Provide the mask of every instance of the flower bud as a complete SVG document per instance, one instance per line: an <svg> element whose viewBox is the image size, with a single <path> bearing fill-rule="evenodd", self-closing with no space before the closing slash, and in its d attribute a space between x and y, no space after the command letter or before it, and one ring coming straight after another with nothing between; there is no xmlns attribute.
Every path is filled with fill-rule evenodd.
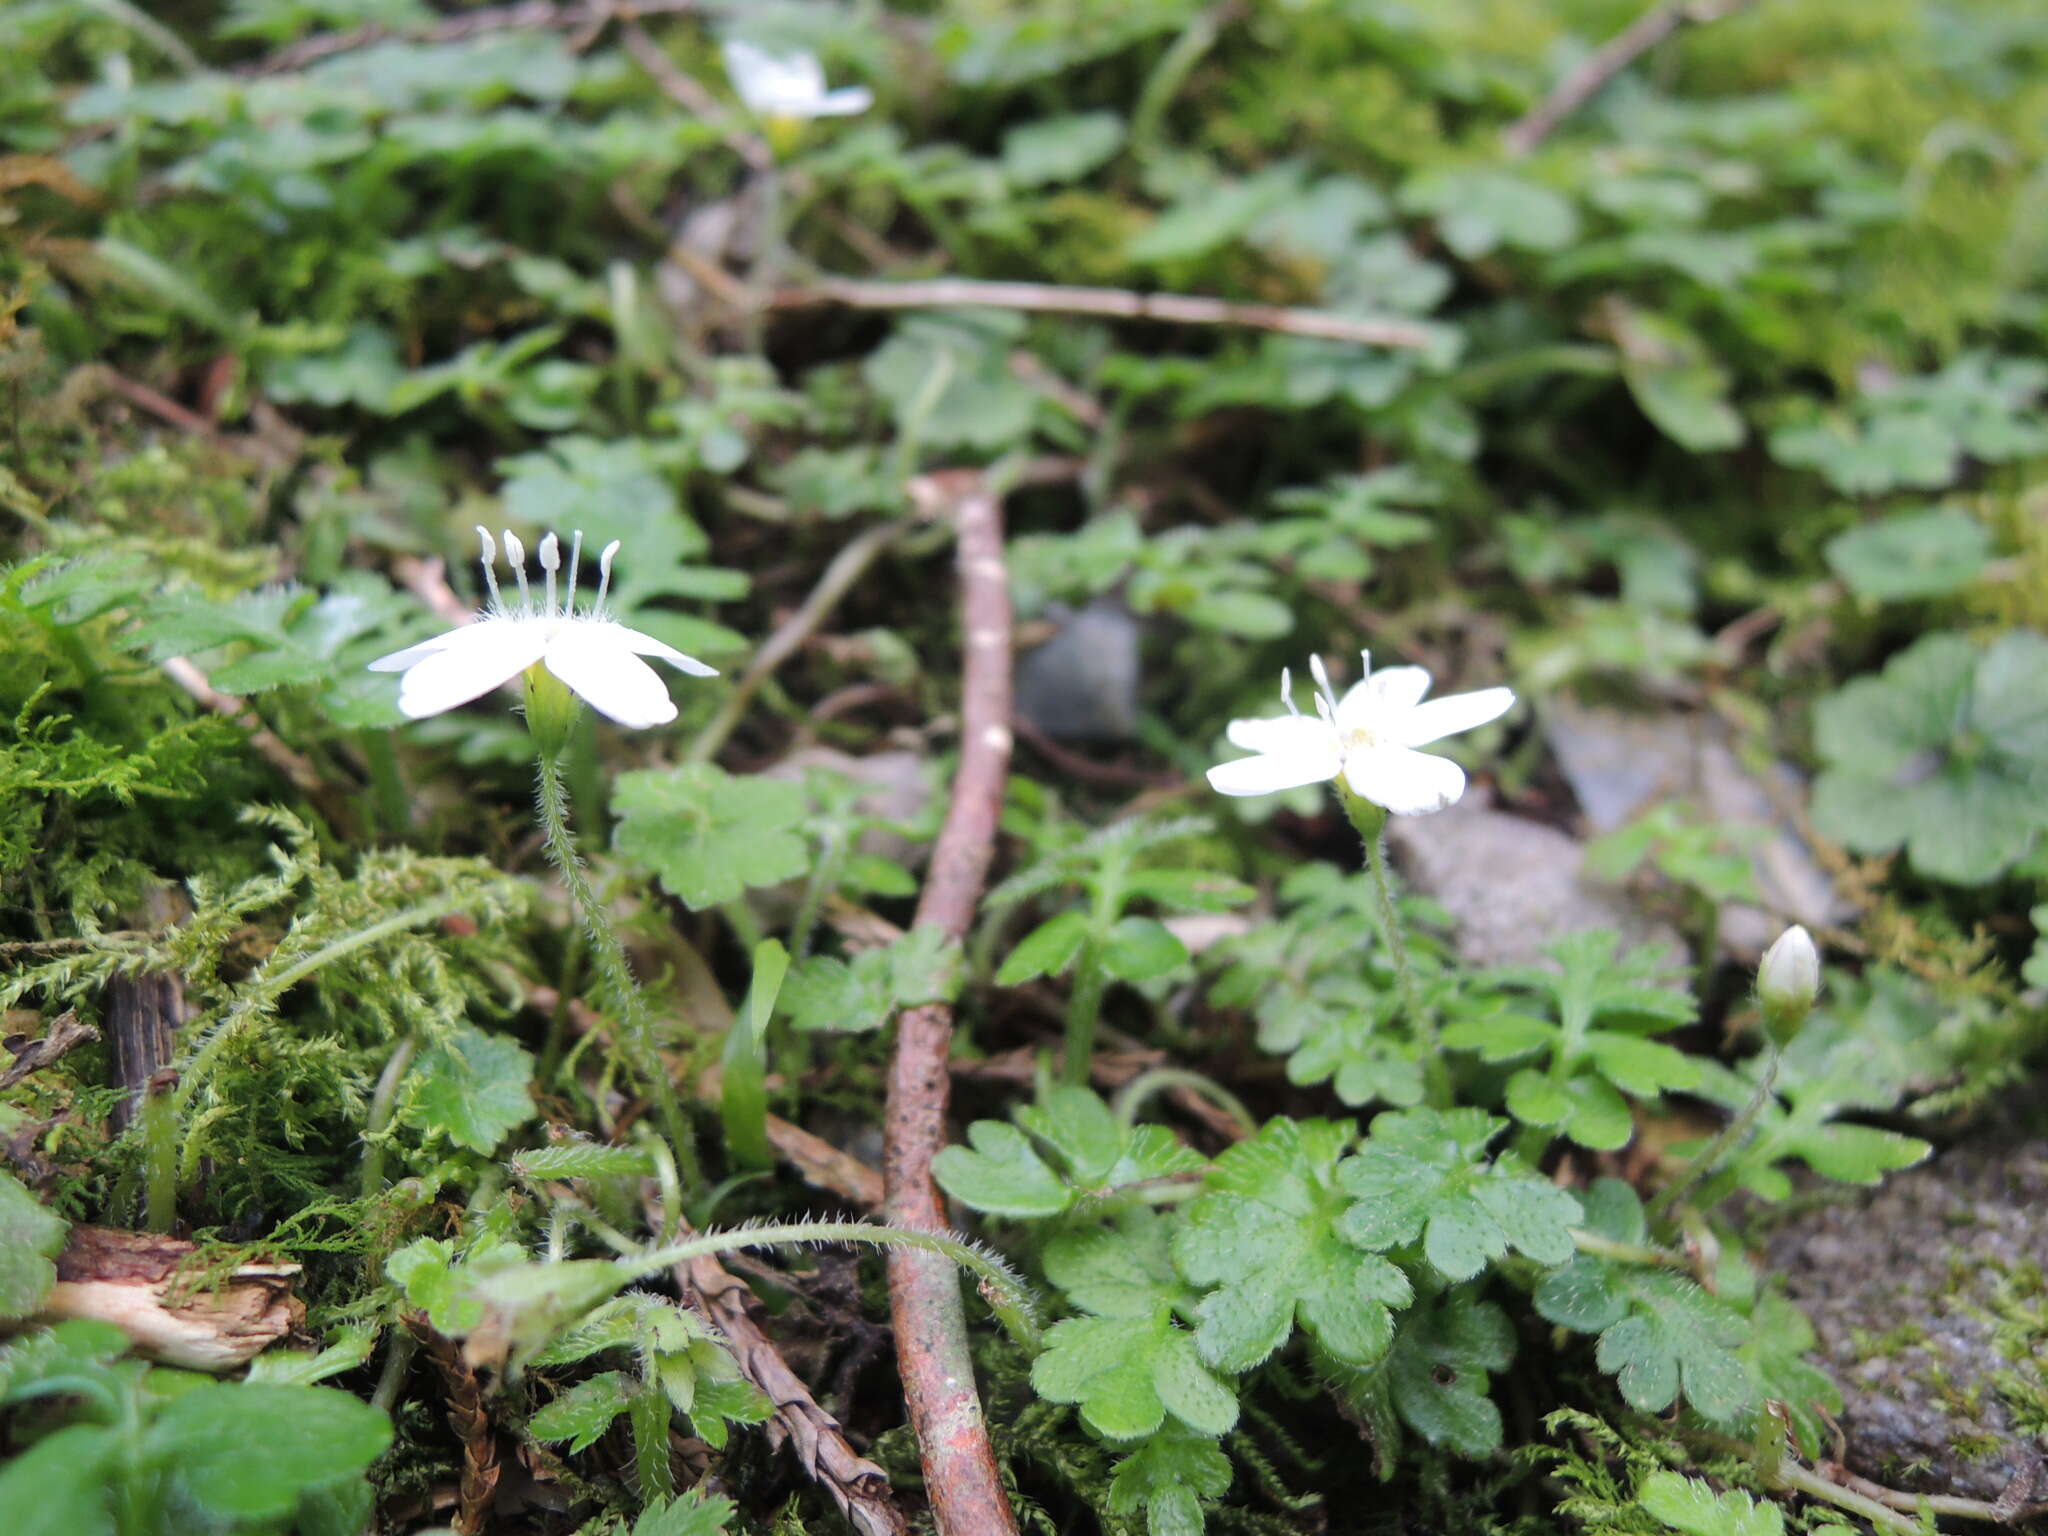
<svg viewBox="0 0 2048 1536"><path fill-rule="evenodd" d="M1820 982L1819 955L1811 937L1803 926L1795 925L1787 929L1768 949L1759 966L1757 988L1767 1034L1778 1044L1786 1043L1804 1020L1817 998Z"/></svg>

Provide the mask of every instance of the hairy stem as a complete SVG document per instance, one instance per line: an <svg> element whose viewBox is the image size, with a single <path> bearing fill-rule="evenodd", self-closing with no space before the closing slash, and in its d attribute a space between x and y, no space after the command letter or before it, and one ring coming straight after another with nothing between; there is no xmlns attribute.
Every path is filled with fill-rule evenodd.
<svg viewBox="0 0 2048 1536"><path fill-rule="evenodd" d="M1647 1208L1647 1217L1653 1223L1661 1220L1680 1198L1702 1180L1713 1174L1744 1142L1766 1103L1771 1099L1781 1060L1781 1047L1771 1042L1767 1047L1762 1071L1752 1095L1741 1111L1692 1159L1678 1177L1655 1197Z"/></svg>
<svg viewBox="0 0 2048 1536"><path fill-rule="evenodd" d="M620 1035L672 1149L685 1186L694 1191L702 1185L692 1136L673 1082L663 1064L651 1016L612 920L591 885L569 827L566 791L558 764L544 753L538 759L537 807L548 853L577 908L587 934L598 981L620 1029Z"/></svg>
<svg viewBox="0 0 2048 1536"><path fill-rule="evenodd" d="M1392 874L1388 863L1384 835L1387 812L1353 792L1339 780L1339 798L1364 843L1373 880L1382 931L1393 960L1404 1013L1417 1048L1424 1077L1426 1103L1437 1108L1449 1107L1451 1100L1449 1079L1439 1046L1435 1016L1422 1005L1395 900Z"/></svg>
<svg viewBox="0 0 2048 1536"><path fill-rule="evenodd" d="M395 1107L398 1091L418 1049L417 1033L408 1033L391 1054L374 1088L364 1131L365 1153L361 1179L361 1193L366 1197L375 1195L382 1188L384 1157L383 1133L387 1130Z"/></svg>
<svg viewBox="0 0 2048 1536"><path fill-rule="evenodd" d="M1034 1301L1028 1287L998 1256L952 1233L919 1231L907 1228L836 1220L816 1220L755 1226L705 1233L656 1249L644 1251L624 1262L637 1278L698 1258L738 1250L794 1244L827 1242L919 1251L940 1256L976 1276L985 1298L1007 1331L1021 1344L1035 1350L1038 1343Z"/></svg>
<svg viewBox="0 0 2048 1536"><path fill-rule="evenodd" d="M1062 1079L1067 1085L1084 1086L1088 1085L1101 1003L1107 983L1098 944L1092 939L1083 946L1077 960L1075 981L1071 992L1067 1011L1065 1052Z"/></svg>

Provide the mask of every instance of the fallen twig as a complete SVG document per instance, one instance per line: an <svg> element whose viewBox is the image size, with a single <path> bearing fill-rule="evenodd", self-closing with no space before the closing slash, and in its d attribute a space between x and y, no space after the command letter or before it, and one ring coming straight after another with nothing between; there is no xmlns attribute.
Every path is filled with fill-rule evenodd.
<svg viewBox="0 0 2048 1536"><path fill-rule="evenodd" d="M1593 53L1538 105L1503 132L1503 147L1510 158L1526 157L1563 121L1645 53L1686 25L1704 25L1745 8L1753 0L1667 0L1651 9Z"/></svg>
<svg viewBox="0 0 2048 1536"><path fill-rule="evenodd" d="M977 471L922 477L930 495L949 494L955 521L964 651L961 753L946 820L934 847L915 921L963 939L971 925L993 853L1012 744L1011 608L1004 560L1000 496ZM936 1256L899 1250L889 1258L890 1294L900 1373L939 1536L1000 1536L1018 1529L1001 1482L977 1392L957 1274L951 1264ZM886 1219L893 1224L938 1232L948 1227L931 1174L932 1159L946 1142L952 1009L943 1002L909 1008L900 1017L889 1082L885 1137Z"/></svg>
<svg viewBox="0 0 2048 1536"><path fill-rule="evenodd" d="M775 1413L767 1428L772 1444L789 1443L807 1474L821 1486L861 1536L901 1536L909 1527L896 1505L885 1472L850 1446L838 1421L820 1405L752 1317L753 1294L715 1258L706 1255L674 1266L676 1282L723 1334L744 1376L770 1398ZM660 1233L664 1222L658 1195L649 1194L646 1204L650 1224ZM687 1223L662 1238L671 1241L692 1235Z"/></svg>
<svg viewBox="0 0 2048 1536"><path fill-rule="evenodd" d="M478 10L423 26L391 27L374 23L343 31L318 34L296 41L239 72L258 76L293 72L330 57L354 51L388 40L422 43L454 42L493 32L520 29L585 31L619 17L641 18L694 13L703 8L700 0L588 0L584 3L557 4L550 0L527 0L523 3Z"/></svg>
<svg viewBox="0 0 2048 1536"><path fill-rule="evenodd" d="M312 763L281 740L242 699L216 691L202 671L185 657L174 657L161 662L162 670L202 707L242 725L250 732L250 746L309 798L325 801L327 787Z"/></svg>
<svg viewBox="0 0 2048 1536"><path fill-rule="evenodd" d="M96 1027L78 1019L74 1010L66 1009L51 1022L45 1035L39 1039L10 1035L0 1044L16 1058L0 1075L0 1089L10 1088L32 1073L54 1063L75 1048L101 1038Z"/></svg>
<svg viewBox="0 0 2048 1536"><path fill-rule="evenodd" d="M733 125L730 115L706 88L682 70L636 20L628 19L623 21L619 34L628 51L662 92L685 111L717 129L725 143L756 172L772 172L775 168L774 153L760 136Z"/></svg>
<svg viewBox="0 0 2048 1536"><path fill-rule="evenodd" d="M952 278L897 282L826 278L777 293L770 303L777 309L833 304L862 309L985 307L1038 313L1077 314L1181 324L1242 327L1363 345L1422 351L1440 345L1442 333L1431 326L1397 319L1352 316L1321 310L1130 290Z"/></svg>

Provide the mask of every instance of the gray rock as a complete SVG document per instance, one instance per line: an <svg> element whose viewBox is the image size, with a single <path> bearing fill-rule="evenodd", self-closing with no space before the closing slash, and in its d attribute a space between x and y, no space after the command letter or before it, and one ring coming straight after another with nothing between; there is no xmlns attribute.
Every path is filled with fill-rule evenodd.
<svg viewBox="0 0 2048 1536"><path fill-rule="evenodd" d="M1815 1323L1822 1358L1843 1390L1848 1465L1860 1474L1905 1490L1995 1499L2038 1458L2038 1448L2017 1429L2002 1385L2041 1400L2048 1375L2048 1296L2040 1287L2048 1262L2048 1139L1993 1140L1954 1148L1919 1168L1892 1175L1878 1192L1804 1213L1772 1233L1766 1246L1770 1264ZM2003 1353L1991 1319L2015 1305L2034 1317L2033 1359Z"/></svg>
<svg viewBox="0 0 2048 1536"><path fill-rule="evenodd" d="M1016 707L1019 714L1056 741L1126 742L1134 735L1139 706L1141 624L1116 598L1098 598L1077 611L1054 606L1048 613L1060 626L1050 639L1019 656L1016 672Z"/></svg>
<svg viewBox="0 0 2048 1536"><path fill-rule="evenodd" d="M1452 808L1430 816L1389 818L1388 841L1414 888L1443 905L1455 919L1457 948L1467 961L1481 966L1538 961L1544 946L1570 932L1591 928L1617 929L1632 944L1655 943L1679 950L1679 935L1667 925L1648 918L1622 892L1583 876L1583 845L1568 835L1544 824L1490 809L1482 792L1473 789Z"/></svg>
<svg viewBox="0 0 2048 1536"><path fill-rule="evenodd" d="M1845 921L1855 910L1841 898L1776 801L1803 803L1804 781L1787 765L1773 765L1774 784L1766 785L1741 764L1729 744L1725 726L1710 716L1684 713L1636 714L1581 705L1563 696L1547 701L1543 715L1546 736L1594 834L1622 826L1660 800L1687 799L1712 821L1767 829L1752 855L1755 874L1768 909L1731 903L1722 910L1722 944L1739 957L1753 961L1790 920L1820 929Z"/></svg>

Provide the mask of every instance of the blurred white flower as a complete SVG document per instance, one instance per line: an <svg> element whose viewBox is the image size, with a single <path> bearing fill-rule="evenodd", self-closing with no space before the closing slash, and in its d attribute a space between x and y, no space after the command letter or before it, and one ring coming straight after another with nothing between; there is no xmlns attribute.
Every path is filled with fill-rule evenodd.
<svg viewBox="0 0 2048 1536"><path fill-rule="evenodd" d="M677 710L660 676L641 657L658 657L696 677L715 676L717 670L657 640L607 618L604 607L618 541L608 544L599 556L600 582L594 601L583 614L574 610L582 533L574 533L565 594L557 607L557 573L562 563L557 537L549 532L537 549L546 580L544 599L536 605L527 583L524 546L509 529L504 535L506 553L519 587L519 604L510 608L502 600L494 570L496 548L488 531L478 526L491 604L476 621L371 662L371 671L402 672L398 707L412 720L436 715L482 696L538 664L602 714L629 728L647 728L676 718Z"/></svg>
<svg viewBox="0 0 2048 1536"><path fill-rule="evenodd" d="M1294 707L1290 674L1283 670L1282 697L1289 713L1280 717L1233 720L1227 739L1256 756L1221 764L1207 772L1212 788L1229 795L1250 797L1341 777L1352 792L1398 816L1430 814L1454 804L1464 792L1465 774L1455 762L1416 749L1496 719L1515 703L1512 690L1499 687L1422 702L1432 680L1425 669L1411 665L1371 671L1369 653L1361 653L1365 668L1361 680L1338 701L1319 656L1310 658L1316 685L1316 716L1304 716Z"/></svg>
<svg viewBox="0 0 2048 1536"><path fill-rule="evenodd" d="M754 114L765 118L806 119L857 114L872 105L872 93L864 87L856 86L827 91L823 67L815 56L805 52L773 53L739 39L727 39L721 47L728 76L743 102Z"/></svg>

